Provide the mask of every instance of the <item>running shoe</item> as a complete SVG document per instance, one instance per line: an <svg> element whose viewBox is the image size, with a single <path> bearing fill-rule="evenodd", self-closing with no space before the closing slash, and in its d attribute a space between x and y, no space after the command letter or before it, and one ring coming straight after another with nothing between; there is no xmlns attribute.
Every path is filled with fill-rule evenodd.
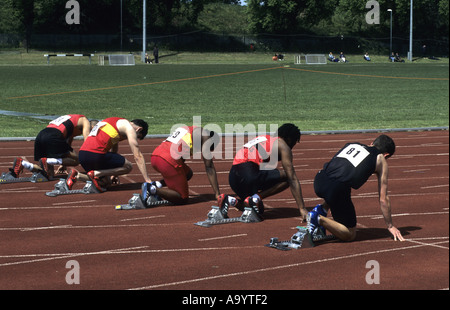
<svg viewBox="0 0 450 310"><path fill-rule="evenodd" d="M248 196L244 201L244 204L246 207L253 208L257 214L262 215L264 212L264 206L262 200L257 198L253 198L252 196Z"/></svg>
<svg viewBox="0 0 450 310"><path fill-rule="evenodd" d="M141 187L141 196L144 200L145 202L151 195L155 195L156 194L157 184L156 186L156 181L153 181L149 183L148 182L144 182ZM155 194L152 194L152 190L153 192Z"/></svg>
<svg viewBox="0 0 450 310"><path fill-rule="evenodd" d="M307 228L312 235L319 226L320 226L318 222L319 218L319 213L316 211L312 211L308 213L307 218Z"/></svg>
<svg viewBox="0 0 450 310"><path fill-rule="evenodd" d="M229 205L228 198L229 196L225 194L220 194L218 198L218 202L219 209L222 214L224 218L228 218L228 213Z"/></svg>
<svg viewBox="0 0 450 310"><path fill-rule="evenodd" d="M47 158L40 158L38 162L39 167L42 169L41 173L48 179L49 179L49 168L47 162Z"/></svg>
<svg viewBox="0 0 450 310"><path fill-rule="evenodd" d="M94 175L94 171L92 170L87 173L87 174L90 179L97 190L101 193L106 191L107 190L103 188L98 184L99 178Z"/></svg>
<svg viewBox="0 0 450 310"><path fill-rule="evenodd" d="M69 190L72 190L73 185L77 182L77 178L78 172L76 169L72 168L69 172L66 181L67 186Z"/></svg>
<svg viewBox="0 0 450 310"><path fill-rule="evenodd" d="M319 204L315 206L312 210L313 211L320 213L318 214L325 217L327 216L327 212L323 209L323 205L321 204Z"/></svg>
<svg viewBox="0 0 450 310"><path fill-rule="evenodd" d="M327 212L323 209L323 205L322 204L318 204L317 206L312 209L312 211L317 212L320 216L327 217ZM318 224L317 229L315 232L317 234L319 233L323 235L326 235L326 230L323 226L319 225Z"/></svg>
<svg viewBox="0 0 450 310"><path fill-rule="evenodd" d="M150 189L152 185L151 183L145 182L141 184L141 196L143 200L143 201L147 201L147 200L150 196Z"/></svg>
<svg viewBox="0 0 450 310"><path fill-rule="evenodd" d="M23 172L23 168L24 168L22 164L23 159L19 157L17 157L14 161L13 168L11 169L12 175L16 178L18 178L21 173Z"/></svg>

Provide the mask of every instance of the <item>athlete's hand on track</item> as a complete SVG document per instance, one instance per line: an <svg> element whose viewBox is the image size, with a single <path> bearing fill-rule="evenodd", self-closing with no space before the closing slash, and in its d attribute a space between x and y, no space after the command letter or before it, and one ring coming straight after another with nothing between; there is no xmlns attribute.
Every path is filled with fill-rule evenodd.
<svg viewBox="0 0 450 310"><path fill-rule="evenodd" d="M405 241L405 240L400 232L396 227L392 226L393 227L388 228L389 232L393 235L394 239L394 241Z"/></svg>
<svg viewBox="0 0 450 310"><path fill-rule="evenodd" d="M299 211L300 209L300 213L301 217L300 222L302 223L307 221L308 210L305 208L300 208Z"/></svg>

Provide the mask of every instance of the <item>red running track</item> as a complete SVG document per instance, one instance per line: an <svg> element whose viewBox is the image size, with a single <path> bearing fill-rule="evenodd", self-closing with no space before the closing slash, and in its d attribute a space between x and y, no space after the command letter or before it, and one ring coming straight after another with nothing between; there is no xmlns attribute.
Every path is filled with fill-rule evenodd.
<svg viewBox="0 0 450 310"><path fill-rule="evenodd" d="M334 289L395 290L403 289L422 290L449 289L449 131L427 131L423 132L399 132L391 133L398 147L396 155L390 159L390 193L394 223L406 238L406 242L393 242L385 226L377 200L377 182L375 177L353 194L358 218L358 236L356 241L349 243L333 241L308 249L281 251L265 247L272 236L286 241L294 234L299 223L298 212L289 190L265 200L266 211L265 222L249 224L236 223L203 228L193 224L204 219L214 203L201 160L188 161L195 174L190 183L191 204L183 206L166 206L143 210L117 211L113 206L127 202L132 195L139 192L142 180L136 167L130 174L121 178L122 184L103 194L59 196L54 198L45 196L45 192L52 190L56 182L0 184L0 289L89 289L212 290L322 290ZM345 142L356 141L369 144L378 134L347 134L343 135L305 135L294 149L295 166L308 208L320 202L313 192L313 177L322 166ZM0 171L7 171L16 156L33 159L33 142L1 142ZM228 184L228 173L232 159L215 160L222 192L231 193ZM75 271L74 265L65 266L72 259L78 263L80 284L68 285L65 278ZM147 139L142 142L142 149L147 159L161 139ZM378 270L380 284L368 284L365 279ZM132 159L126 142L122 142L121 153ZM370 265L370 261L378 262L378 269ZM232 210L230 216L239 216L239 212ZM151 169L151 177L159 178Z"/></svg>

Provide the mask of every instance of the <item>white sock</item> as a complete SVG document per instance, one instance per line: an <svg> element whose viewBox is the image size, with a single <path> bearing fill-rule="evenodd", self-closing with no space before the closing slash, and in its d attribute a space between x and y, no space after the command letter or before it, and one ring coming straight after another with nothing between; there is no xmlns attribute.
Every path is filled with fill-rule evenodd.
<svg viewBox="0 0 450 310"><path fill-rule="evenodd" d="M56 164L62 165L62 158L47 158L47 164L53 165L57 165Z"/></svg>
<svg viewBox="0 0 450 310"><path fill-rule="evenodd" d="M27 161L23 160L22 163L23 167L30 171L34 168L34 165L31 163Z"/></svg>
<svg viewBox="0 0 450 310"><path fill-rule="evenodd" d="M162 185L159 181L155 181L155 184L157 188L161 188L162 186Z"/></svg>

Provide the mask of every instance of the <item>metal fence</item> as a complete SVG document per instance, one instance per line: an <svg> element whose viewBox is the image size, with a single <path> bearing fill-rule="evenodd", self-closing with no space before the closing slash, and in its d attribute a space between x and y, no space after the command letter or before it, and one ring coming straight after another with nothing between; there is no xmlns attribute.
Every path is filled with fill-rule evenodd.
<svg viewBox="0 0 450 310"><path fill-rule="evenodd" d="M336 53L342 52L349 54L362 54L366 52L371 54L386 55L390 52L390 38L368 38L353 36L315 36L302 34L294 35L248 34L237 34L215 33L200 31L167 35L158 35L148 34L146 40L149 50L156 44L161 48L177 51L232 52L258 51L267 52L325 53L331 52ZM125 35L97 34L32 34L28 43L28 48L44 50L50 52L57 52L61 51L68 52L74 51L79 52L140 51L142 47L142 34ZM447 37L440 40L415 38L413 42L413 49L414 55L426 56L449 57L449 42ZM26 43L22 36L15 34L0 34L0 49L25 47ZM392 51L405 55L409 49L409 38L393 37Z"/></svg>

